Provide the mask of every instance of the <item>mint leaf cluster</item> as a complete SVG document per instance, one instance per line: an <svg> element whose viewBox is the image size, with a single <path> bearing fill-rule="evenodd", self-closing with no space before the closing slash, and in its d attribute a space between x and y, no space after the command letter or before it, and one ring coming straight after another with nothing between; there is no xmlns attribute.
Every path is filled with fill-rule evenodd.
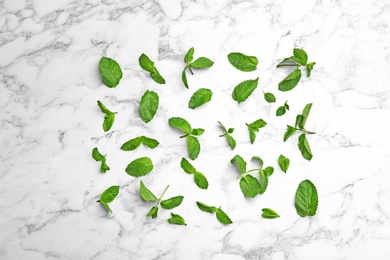
<svg viewBox="0 0 390 260"><path fill-rule="evenodd" d="M102 155L99 151L97 147L94 147L92 153L92 157L97 161L101 161L101 166L100 168L102 173L106 173L106 171L110 170L110 167L107 165L106 160L106 155Z"/></svg>
<svg viewBox="0 0 390 260"><path fill-rule="evenodd" d="M146 54L142 54L139 58L139 64L141 67L141 68L150 73L151 78L157 83L160 84L164 84L166 83L164 78L161 75L155 66L154 63Z"/></svg>
<svg viewBox="0 0 390 260"><path fill-rule="evenodd" d="M193 47L187 51L187 52L184 58L186 65L182 73L182 80L184 85L188 90L189 86L186 73L187 69L191 72L192 76L194 74L192 70L193 68L198 69L202 69L209 68L215 63L206 57L201 57L193 61L193 56L195 51Z"/></svg>
<svg viewBox="0 0 390 260"><path fill-rule="evenodd" d="M227 129L222 123L218 121L218 123L223 130L224 130L224 134L218 136L221 137L226 136L227 140L229 144L232 149L233 150L234 150L236 146L236 142L234 138L230 135L234 132L234 128L231 128Z"/></svg>
<svg viewBox="0 0 390 260"><path fill-rule="evenodd" d="M256 137L256 133L259 132L259 129L264 127L268 124L262 119L259 119L255 121L254 122L249 124L247 122L246 124L248 128L250 139L251 144L253 144L255 141Z"/></svg>
<svg viewBox="0 0 390 260"><path fill-rule="evenodd" d="M204 212L209 213L216 213L216 217L219 222L226 225L231 224L233 223L231 219L229 217L221 208L221 207L210 206L198 201L196 203L199 209Z"/></svg>
<svg viewBox="0 0 390 260"><path fill-rule="evenodd" d="M194 176L194 181L199 188L202 189L207 189L209 184L207 179L206 178L201 172L197 171L195 167L190 163L189 163L187 159L183 158L182 157L181 164L181 168L188 174L193 174Z"/></svg>
<svg viewBox="0 0 390 260"><path fill-rule="evenodd" d="M106 107L101 101L97 101L98 106L105 115L103 123L103 130L106 132L110 130L115 120L115 114L118 112L113 112L106 108Z"/></svg>
<svg viewBox="0 0 390 260"><path fill-rule="evenodd" d="M111 186L102 193L99 200L96 202L98 202L106 209L111 213L112 213L112 211L108 204L109 203L113 201L117 196L119 193L119 186Z"/></svg>

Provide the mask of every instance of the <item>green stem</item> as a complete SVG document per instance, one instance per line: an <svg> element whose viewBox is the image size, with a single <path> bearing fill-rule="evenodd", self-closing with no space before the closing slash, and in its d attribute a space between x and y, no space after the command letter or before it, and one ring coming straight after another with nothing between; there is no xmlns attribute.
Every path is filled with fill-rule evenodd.
<svg viewBox="0 0 390 260"><path fill-rule="evenodd" d="M304 129L296 129L304 133L305 134L317 134L315 132L306 130Z"/></svg>
<svg viewBox="0 0 390 260"><path fill-rule="evenodd" d="M180 136L180 138L184 138L190 135L191 134L185 134L187 135Z"/></svg>
<svg viewBox="0 0 390 260"><path fill-rule="evenodd" d="M168 185L163 192L158 200L158 203L160 202L166 192L169 187L169 185ZM158 205L159 204L157 204L157 205Z"/></svg>
<svg viewBox="0 0 390 260"><path fill-rule="evenodd" d="M300 66L296 64L281 64L276 66L277 67L281 67L294 66L298 68Z"/></svg>
<svg viewBox="0 0 390 260"><path fill-rule="evenodd" d="M260 169L262 168L256 168L258 169L253 169L246 172L240 174L237 178L238 179L243 177L247 174L251 172L258 171L262 170Z"/></svg>

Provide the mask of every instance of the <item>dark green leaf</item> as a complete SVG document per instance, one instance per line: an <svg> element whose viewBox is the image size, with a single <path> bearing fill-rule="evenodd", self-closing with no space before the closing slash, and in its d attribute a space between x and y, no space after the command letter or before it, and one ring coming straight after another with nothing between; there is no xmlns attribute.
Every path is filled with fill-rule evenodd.
<svg viewBox="0 0 390 260"><path fill-rule="evenodd" d="M201 202L199 202L197 201L196 203L199 209L202 211L209 213L213 213L217 211L217 208L213 206L209 206Z"/></svg>
<svg viewBox="0 0 390 260"><path fill-rule="evenodd" d="M306 64L306 66L307 76L309 77L311 76L311 72L313 69L315 64L317 63L314 62L313 62Z"/></svg>
<svg viewBox="0 0 390 260"><path fill-rule="evenodd" d="M298 141L298 145L299 149L300 150L303 157L308 160L311 160L313 156L308 142L306 136L306 134L301 134L299 137Z"/></svg>
<svg viewBox="0 0 390 260"><path fill-rule="evenodd" d="M285 101L284 106L286 109L286 110L290 110L288 109L290 108L287 102L289 101Z"/></svg>
<svg viewBox="0 0 390 260"><path fill-rule="evenodd" d="M140 194L143 200L148 201L158 201L158 199L144 184L141 179L140 184Z"/></svg>
<svg viewBox="0 0 390 260"><path fill-rule="evenodd" d="M107 189L101 194L100 201L102 201L106 203L109 203L113 201L119 193L119 186L112 186Z"/></svg>
<svg viewBox="0 0 390 260"><path fill-rule="evenodd" d="M183 225L187 226L183 217L177 214L175 214L171 212L171 218L168 219L168 221L170 224Z"/></svg>
<svg viewBox="0 0 390 260"><path fill-rule="evenodd" d="M105 85L110 88L116 87L119 83L119 82L122 77L122 71L118 63L114 60L106 57L102 57L99 63L99 68L102 80Z"/></svg>
<svg viewBox="0 0 390 260"><path fill-rule="evenodd" d="M270 166L269 166L264 169L264 173L268 176L271 176L273 174L274 170L274 168Z"/></svg>
<svg viewBox="0 0 390 260"><path fill-rule="evenodd" d="M110 167L106 164L106 159L104 159L103 161L102 159L101 166L101 172L104 173L106 173L109 169L110 171Z"/></svg>
<svg viewBox="0 0 390 260"><path fill-rule="evenodd" d="M213 93L212 92L210 89L202 88L200 88L193 94L189 101L188 106L189 108L194 109L210 101Z"/></svg>
<svg viewBox="0 0 390 260"><path fill-rule="evenodd" d="M234 132L234 128L229 128L227 132L230 134L232 134Z"/></svg>
<svg viewBox="0 0 390 260"><path fill-rule="evenodd" d="M256 70L258 63L258 59L254 56L248 56L241 53L235 52L237 53L231 53L228 55L228 59L232 66L234 66L236 69L247 72L251 71Z"/></svg>
<svg viewBox="0 0 390 260"><path fill-rule="evenodd" d="M236 146L236 142L234 138L229 134L227 134L226 137L230 146L232 149L233 150L234 150Z"/></svg>
<svg viewBox="0 0 390 260"><path fill-rule="evenodd" d="M169 119L169 125L174 128L180 129L181 130L186 134L190 134L192 130L191 126L185 119L178 117L173 117Z"/></svg>
<svg viewBox="0 0 390 260"><path fill-rule="evenodd" d="M275 98L274 94L273 94L269 92L265 93L264 94L264 98L267 102L271 103L276 102L276 98Z"/></svg>
<svg viewBox="0 0 390 260"><path fill-rule="evenodd" d="M101 101L97 101L97 103L99 107L104 114L112 114L115 112L112 112L108 109L106 107Z"/></svg>
<svg viewBox="0 0 390 260"><path fill-rule="evenodd" d="M295 197L295 207L297 212L299 216L303 217L308 216L314 216L316 213L318 205L318 195L317 190L313 183L309 180L303 180L299 185L296 192Z"/></svg>
<svg viewBox="0 0 390 260"><path fill-rule="evenodd" d="M195 167L190 163L189 164L188 160L183 157L181 161L181 167L186 173L191 174L195 173L196 171Z"/></svg>
<svg viewBox="0 0 390 260"><path fill-rule="evenodd" d="M189 64L190 67L197 68L208 68L210 67L215 63L209 59L205 57L200 57L193 62Z"/></svg>
<svg viewBox="0 0 390 260"><path fill-rule="evenodd" d="M223 224L229 224L233 223L226 213L220 208L218 208L216 212L216 216L219 222Z"/></svg>
<svg viewBox="0 0 390 260"><path fill-rule="evenodd" d="M195 172L194 175L194 180L197 186L201 189L207 189L208 187L208 181L205 176L201 173L199 172Z"/></svg>
<svg viewBox="0 0 390 260"><path fill-rule="evenodd" d="M259 194L261 188L260 185L259 181L251 175L247 174L249 175L246 175L240 179L240 188L242 192L245 197L253 198L258 194Z"/></svg>
<svg viewBox="0 0 390 260"><path fill-rule="evenodd" d="M172 209L180 205L182 202L184 198L183 196L175 196L177 197L173 197L166 200L161 201L161 206L165 209Z"/></svg>
<svg viewBox="0 0 390 260"><path fill-rule="evenodd" d="M121 150L126 151L132 151L136 149L141 143L142 141L142 137L137 137L135 138L134 138L126 142L121 146Z"/></svg>
<svg viewBox="0 0 390 260"><path fill-rule="evenodd" d="M152 78L156 83L160 84L164 84L166 83L164 78L162 76L157 69L158 68L154 68L154 69L150 74Z"/></svg>
<svg viewBox="0 0 390 260"><path fill-rule="evenodd" d="M150 122L152 120L156 113L159 105L159 97L157 93L152 91L147 90L142 97L141 100L139 109L139 113L142 120L146 123Z"/></svg>
<svg viewBox="0 0 390 260"><path fill-rule="evenodd" d="M239 103L240 103L246 100L257 87L258 83L258 78L254 80L247 80L242 82L235 87L232 94L232 98Z"/></svg>
<svg viewBox="0 0 390 260"><path fill-rule="evenodd" d="M103 155L99 152L97 147L95 147L94 149L93 147L92 156L96 161L101 161L105 159L105 156Z"/></svg>
<svg viewBox="0 0 390 260"><path fill-rule="evenodd" d="M143 176L149 173L153 170L153 164L150 158L146 157L142 157L134 160L127 166L126 171L130 176L137 177Z"/></svg>
<svg viewBox="0 0 390 260"><path fill-rule="evenodd" d="M268 219L272 219L280 217L275 211L269 208L263 208L262 211L262 215L260 215L264 218Z"/></svg>
<svg viewBox="0 0 390 260"><path fill-rule="evenodd" d="M268 186L268 179L267 174L263 171L265 170L261 170L259 171L260 179L260 185L261 187L259 191L260 194L263 194L266 190Z"/></svg>
<svg viewBox="0 0 390 260"><path fill-rule="evenodd" d="M197 138L192 136L187 136L187 142L189 157L190 159L195 160L198 156L200 152L200 144Z"/></svg>
<svg viewBox="0 0 390 260"><path fill-rule="evenodd" d="M286 108L284 106L280 106L276 111L276 116L281 116L285 114L286 112Z"/></svg>
<svg viewBox="0 0 390 260"><path fill-rule="evenodd" d="M303 117L302 115L297 115L296 118L295 124L295 128L298 127L302 130L304 128L301 128Z"/></svg>
<svg viewBox="0 0 390 260"><path fill-rule="evenodd" d="M246 163L240 155L237 155L233 157L230 162L232 163L230 164L232 164L236 163L238 168L239 168L240 174L246 172L246 165L247 165Z"/></svg>
<svg viewBox="0 0 390 260"><path fill-rule="evenodd" d="M288 91L293 89L298 83L301 77L301 70L298 68L295 70L284 79L278 84L278 89L281 91Z"/></svg>
<svg viewBox="0 0 390 260"><path fill-rule="evenodd" d="M111 114L106 114L104 118L103 127L104 131L106 132L110 130L115 120L115 114L113 113Z"/></svg>
<svg viewBox="0 0 390 260"><path fill-rule="evenodd" d="M149 212L148 212L146 216L149 216L147 217L151 216L153 219L157 217L158 212L158 208L157 206L153 206Z"/></svg>
<svg viewBox="0 0 390 260"><path fill-rule="evenodd" d="M205 130L201 128L196 128L192 130L191 133L191 134L195 136L199 136L203 134Z"/></svg>
<svg viewBox="0 0 390 260"><path fill-rule="evenodd" d="M306 65L308 58L307 54L304 50L296 48L295 48L293 52L295 59L295 61L299 63L304 66L305 65Z"/></svg>
<svg viewBox="0 0 390 260"><path fill-rule="evenodd" d="M148 56L144 54L142 54L139 58L139 65L142 66L140 67L146 71L151 72L152 72L154 68L154 62L150 60Z"/></svg>
<svg viewBox="0 0 390 260"><path fill-rule="evenodd" d="M280 155L278 159L278 163L283 172L285 172L286 173L289 167L290 161L288 158L283 155Z"/></svg>
<svg viewBox="0 0 390 260"><path fill-rule="evenodd" d="M141 142L146 146L152 149L153 149L159 145L159 142L155 139L149 138L145 136L141 136Z"/></svg>
<svg viewBox="0 0 390 260"><path fill-rule="evenodd" d="M182 79L184 86L188 89L189 87L186 74L187 67L186 66L182 73Z"/></svg>
<svg viewBox="0 0 390 260"><path fill-rule="evenodd" d="M287 125L287 131L285 132L283 140L285 141L296 132L296 128L291 126Z"/></svg>
<svg viewBox="0 0 390 260"><path fill-rule="evenodd" d="M194 49L193 47L189 49L186 54L184 60L186 63L190 63L193 59Z"/></svg>

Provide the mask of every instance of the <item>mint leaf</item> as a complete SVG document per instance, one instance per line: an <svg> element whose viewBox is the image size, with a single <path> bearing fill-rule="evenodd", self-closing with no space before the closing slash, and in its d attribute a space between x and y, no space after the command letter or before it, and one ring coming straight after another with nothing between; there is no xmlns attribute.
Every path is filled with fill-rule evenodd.
<svg viewBox="0 0 390 260"><path fill-rule="evenodd" d="M172 209L180 205L182 202L184 198L183 196L177 196L166 200L161 201L161 206L165 209Z"/></svg>
<svg viewBox="0 0 390 260"><path fill-rule="evenodd" d="M157 93L152 91L147 90L142 97L140 102L139 113L142 120L146 123L150 122L152 120L156 113L159 105L159 97Z"/></svg>
<svg viewBox="0 0 390 260"><path fill-rule="evenodd" d="M150 138L145 136L141 136L141 140L144 145L152 149L153 149L159 145L159 142L155 139Z"/></svg>
<svg viewBox="0 0 390 260"><path fill-rule="evenodd" d="M181 161L181 167L186 173L191 174L195 173L196 171L195 167L190 163L189 162L188 160L183 157Z"/></svg>
<svg viewBox="0 0 390 260"><path fill-rule="evenodd" d="M187 226L183 217L177 214L175 214L171 212L171 218L170 218L167 220L170 224L183 225Z"/></svg>
<svg viewBox="0 0 390 260"><path fill-rule="evenodd" d="M146 216L149 216L147 217L151 216L153 219L157 217L158 212L158 208L157 206L153 206L149 212L148 212Z"/></svg>
<svg viewBox="0 0 390 260"><path fill-rule="evenodd" d="M210 89L202 88L200 88L192 95L189 101L188 106L189 108L194 109L210 101L213 93L212 92Z"/></svg>
<svg viewBox="0 0 390 260"><path fill-rule="evenodd" d="M318 195L317 190L313 183L309 180L303 180L299 185L296 192L295 197L295 207L297 212L299 216L303 217L308 216L314 216L316 213L318 205Z"/></svg>
<svg viewBox="0 0 390 260"><path fill-rule="evenodd" d="M268 219L272 219L280 217L275 211L269 208L263 208L262 211L262 215L260 215L264 218Z"/></svg>
<svg viewBox="0 0 390 260"><path fill-rule="evenodd" d="M301 134L298 139L298 144L299 150L300 150L303 157L308 160L311 160L313 156L308 142L306 136L306 134Z"/></svg>
<svg viewBox="0 0 390 260"><path fill-rule="evenodd" d="M101 101L97 101L97 103L99 107L104 114L112 114L115 112L112 112L108 109L106 107Z"/></svg>
<svg viewBox="0 0 390 260"><path fill-rule="evenodd" d="M312 103L310 103L306 105L303 110L302 114L302 118L298 125L300 129L304 129L306 122L312 106Z"/></svg>
<svg viewBox="0 0 390 260"><path fill-rule="evenodd" d="M285 172L286 173L289 167L290 161L288 158L283 155L280 155L278 159L278 163L283 172Z"/></svg>
<svg viewBox="0 0 390 260"><path fill-rule="evenodd" d="M247 163L244 160L240 155L236 155L230 160L231 164L237 163L236 164L240 172L240 174L241 174L246 172L246 167Z"/></svg>
<svg viewBox="0 0 390 260"><path fill-rule="evenodd" d="M264 169L264 173L268 176L271 176L273 174L274 170L274 168L270 166L269 166Z"/></svg>
<svg viewBox="0 0 390 260"><path fill-rule="evenodd" d="M101 76L103 82L107 87L112 88L117 86L122 77L122 71L118 63L114 60L110 58L104 57L103 56L100 60L99 65L99 69Z"/></svg>
<svg viewBox="0 0 390 260"><path fill-rule="evenodd" d="M226 137L230 146L232 149L233 150L234 150L236 146L236 142L235 140L231 135L227 134Z"/></svg>
<svg viewBox="0 0 390 260"><path fill-rule="evenodd" d="M276 116L281 116L285 114L286 112L286 108L283 106L279 107L278 108L276 111Z"/></svg>
<svg viewBox="0 0 390 260"><path fill-rule="evenodd" d="M143 200L148 201L158 201L158 198L147 188L146 187L142 181L141 179L140 184L140 194Z"/></svg>
<svg viewBox="0 0 390 260"><path fill-rule="evenodd" d="M151 76L153 80L157 83L161 84L165 84L165 80L164 79L160 74L157 69L154 65L154 63L147 55L143 54L139 57L139 64L141 67L141 68L150 73Z"/></svg>
<svg viewBox="0 0 390 260"><path fill-rule="evenodd" d="M106 160L103 160L101 164L101 168L100 168L102 173L106 173L106 171L110 170L110 167L106 164Z"/></svg>
<svg viewBox="0 0 390 260"><path fill-rule="evenodd" d="M193 47L189 49L186 54L184 60L186 63L190 63L193 59L194 52L194 48Z"/></svg>
<svg viewBox="0 0 390 260"><path fill-rule="evenodd" d="M186 66L182 73L182 79L184 86L188 89L189 87L187 79L187 77L186 72L187 68Z"/></svg>
<svg viewBox="0 0 390 260"><path fill-rule="evenodd" d="M197 138L192 136L187 136L187 140L188 152L190 159L195 160L198 156L200 152L200 144Z"/></svg>
<svg viewBox="0 0 390 260"><path fill-rule="evenodd" d="M254 156L253 155L252 160L257 160L259 162L260 166L260 168L262 168L264 163L263 164L263 160L258 156Z"/></svg>
<svg viewBox="0 0 390 260"><path fill-rule="evenodd" d="M121 146L121 150L126 151L132 151L136 149L141 143L142 141L142 137L137 137L135 138L134 138L126 142Z"/></svg>
<svg viewBox="0 0 390 260"><path fill-rule="evenodd" d="M276 102L276 97L274 96L275 95L269 92L266 93L264 93L264 98L267 102L272 103Z"/></svg>
<svg viewBox="0 0 390 260"><path fill-rule="evenodd" d="M190 67L195 68L208 68L210 67L215 63L209 59L205 57L200 57L193 62L189 64Z"/></svg>
<svg viewBox="0 0 390 260"><path fill-rule="evenodd" d="M291 126L287 125L287 131L285 132L283 140L285 141L296 132L296 128Z"/></svg>
<svg viewBox="0 0 390 260"><path fill-rule="evenodd" d="M194 175L194 181L199 188L202 189L207 189L208 187L208 181L205 176L201 173L199 172L195 172Z"/></svg>
<svg viewBox="0 0 390 260"><path fill-rule="evenodd" d="M235 52L236 53L232 53L228 54L228 59L232 66L239 70L246 72L256 70L258 63L258 59L254 56L248 56L241 53Z"/></svg>
<svg viewBox="0 0 390 260"><path fill-rule="evenodd" d="M295 56L295 61L304 66L305 65L307 64L308 57L307 53L303 50L298 48L296 48L293 50L294 58Z"/></svg>
<svg viewBox="0 0 390 260"><path fill-rule="evenodd" d="M103 124L103 128L105 132L109 131L111 128L115 120L115 114L106 114L104 118Z"/></svg>
<svg viewBox="0 0 390 260"><path fill-rule="evenodd" d="M216 212L216 216L219 222L223 224L229 224L233 223L226 213L220 208L218 208Z"/></svg>
<svg viewBox="0 0 390 260"><path fill-rule="evenodd" d="M202 211L209 213L213 213L217 211L217 208L213 206L209 206L201 202L199 202L197 201L196 203L199 209Z"/></svg>
<svg viewBox="0 0 390 260"><path fill-rule="evenodd" d="M259 129L264 127L268 124L264 121L265 120L259 119L249 124L246 123L249 132L251 144L253 144L256 138L256 132L259 132Z"/></svg>
<svg viewBox="0 0 390 260"><path fill-rule="evenodd" d="M205 130L201 128L194 128L196 129L192 129L191 134L191 135L198 136L202 135L203 134Z"/></svg>
<svg viewBox="0 0 390 260"><path fill-rule="evenodd" d="M248 174L248 175L243 176L240 180L240 188L244 196L250 198L254 198L258 193L259 195L260 189L261 189L260 184L257 179L253 177L254 176Z"/></svg>
<svg viewBox="0 0 390 260"><path fill-rule="evenodd" d="M176 128L181 130L186 134L190 134L192 130L191 126L185 119L178 117L173 117L168 120L170 127Z"/></svg>
<svg viewBox="0 0 390 260"><path fill-rule="evenodd" d="M307 76L310 77L311 75L311 71L313 70L314 66L316 63L317 62L313 62L306 64L306 66Z"/></svg>
<svg viewBox="0 0 390 260"><path fill-rule="evenodd" d="M291 90L297 85L301 77L301 70L298 68L295 70L284 79L278 84L278 89L283 92Z"/></svg>
<svg viewBox="0 0 390 260"><path fill-rule="evenodd" d="M267 175L264 170L261 169L259 172L260 178L260 183L261 189L260 187L259 193L262 194L265 192L268 186L268 179Z"/></svg>
<svg viewBox="0 0 390 260"><path fill-rule="evenodd" d="M137 177L143 176L149 173L153 170L153 164L150 158L146 157L142 157L134 160L127 166L126 171L130 176Z"/></svg>
<svg viewBox="0 0 390 260"><path fill-rule="evenodd" d="M106 159L104 155L103 155L99 152L97 147L95 147L94 149L93 147L92 153L92 157L97 161L102 161Z"/></svg>
<svg viewBox="0 0 390 260"><path fill-rule="evenodd" d="M166 83L164 78L161 75L157 69L158 68L154 68L154 69L150 74L152 78L156 83L160 84L164 84Z"/></svg>
<svg viewBox="0 0 390 260"><path fill-rule="evenodd" d="M111 214L112 212L112 211L108 205L107 203L109 203L113 201L117 196L119 193L119 186L111 186L102 193L99 200L96 202L100 202L102 206L104 206Z"/></svg>
<svg viewBox="0 0 390 260"><path fill-rule="evenodd" d="M223 126L221 122L218 121L218 123L224 131L225 133L219 136L220 137L226 136L227 140L229 144L232 149L233 150L234 150L236 146L236 142L235 139L229 134L233 133L234 129L235 128L229 128L228 130Z"/></svg>
<svg viewBox="0 0 390 260"><path fill-rule="evenodd" d="M238 101L236 102L240 103L246 100L257 87L258 83L258 78L254 80L247 80L240 83L234 88L232 95L233 100Z"/></svg>

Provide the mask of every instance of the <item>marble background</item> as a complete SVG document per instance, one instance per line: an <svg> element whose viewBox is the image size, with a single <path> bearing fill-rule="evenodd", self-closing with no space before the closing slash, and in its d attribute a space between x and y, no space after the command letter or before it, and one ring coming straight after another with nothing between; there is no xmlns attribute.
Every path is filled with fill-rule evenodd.
<svg viewBox="0 0 390 260"><path fill-rule="evenodd" d="M388 259L390 252L390 178L389 174L390 144L390 4L388 0L354 1L350 0L248 1L193 1L47 0L0 0L0 259L302 259ZM156 220L144 217L152 205L142 201L139 195L139 179L128 176L124 170L129 162L141 156L150 156L156 166L153 172L141 179L157 194L170 184L166 197L184 195L183 204L172 211L186 218L187 227L168 224L169 210L162 210ZM180 167L181 156L187 156L185 142L166 123L172 115L187 118L193 126L205 128L205 133L200 139L202 150L194 165L208 177L211 186L205 191L198 189ZM229 161L237 153L247 160L254 155L262 156L266 164L276 167L266 193L251 200L243 198L236 178L238 173ZM304 77L293 91L281 93L276 86L288 73L289 69L275 69L278 60L291 55L293 47L302 47L309 53L309 60L317 62L311 78ZM314 104L306 127L318 133L308 137L314 156L311 162L304 160L297 148L297 135L284 143L282 139L287 124L293 124L296 116L309 101ZM317 187L320 201L317 216L310 218L299 218L294 209L294 195L299 181L311 179ZM206 56L215 61L214 67L189 76L190 90L185 89L180 81L184 54L191 47L195 47L195 57ZM116 89L108 89L101 82L97 64L102 56L113 57L121 66L125 75ZM155 118L148 124L143 123L138 114L139 100L147 88L160 94L160 106ZM257 71L246 73L236 70L228 63L226 55L234 50L257 56L260 62ZM239 105L229 97L235 85L244 80L259 77L259 87L246 102ZM154 150L142 147L130 153L119 150L121 143L142 134L158 139L161 145ZM163 86L154 83L138 64L140 53L148 54L168 82ZM224 227L210 214L201 212L194 203L198 200L224 209L235 223ZM211 88L214 93L212 102L193 111L187 108L187 102L194 91L201 87ZM111 185L121 185L120 195L110 204L115 214L108 214L96 201L104 190ZM103 116L95 103L100 99L108 108L118 112L113 128L105 134L101 127ZM262 117L268 124L259 134L255 145L250 144L245 124ZM91 149L96 146L106 154L111 170L105 174L99 173L99 164L91 158ZM221 133L217 120L234 129L238 147L232 152ZM280 152L292 159L290 169L285 175L276 164ZM260 215L263 207L274 208L282 217L272 220L263 219ZM275 117L275 111L287 99L291 108L284 117ZM262 90L275 93L278 101L272 105L263 100Z"/></svg>

